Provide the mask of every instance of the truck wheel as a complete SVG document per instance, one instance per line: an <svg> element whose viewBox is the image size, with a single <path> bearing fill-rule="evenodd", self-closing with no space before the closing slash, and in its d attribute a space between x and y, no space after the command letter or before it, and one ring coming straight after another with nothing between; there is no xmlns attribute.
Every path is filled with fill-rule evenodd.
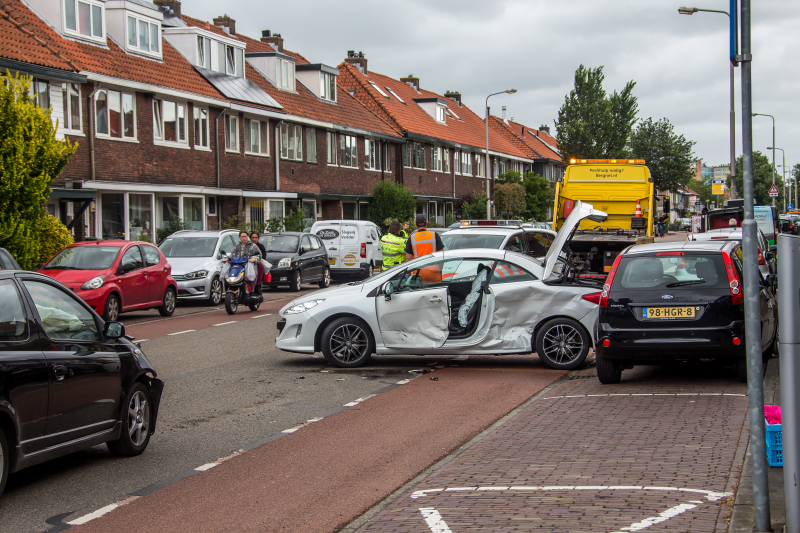
<svg viewBox="0 0 800 533"><path fill-rule="evenodd" d="M597 375L601 384L616 384L620 382L622 373L621 366L614 360L597 356L596 359Z"/></svg>

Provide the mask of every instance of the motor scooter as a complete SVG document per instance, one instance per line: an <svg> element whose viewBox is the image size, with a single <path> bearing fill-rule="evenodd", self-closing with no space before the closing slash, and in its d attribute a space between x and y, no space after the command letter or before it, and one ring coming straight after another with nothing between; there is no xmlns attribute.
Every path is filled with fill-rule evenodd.
<svg viewBox="0 0 800 533"><path fill-rule="evenodd" d="M253 293L257 280L249 281L245 280L245 270L248 262L248 258L242 257L231 257L227 262L229 265L228 271L223 275L226 286L225 306L227 314L231 315L235 314L239 305L247 305L251 311L255 311L259 309L260 305L263 301L263 295Z"/></svg>

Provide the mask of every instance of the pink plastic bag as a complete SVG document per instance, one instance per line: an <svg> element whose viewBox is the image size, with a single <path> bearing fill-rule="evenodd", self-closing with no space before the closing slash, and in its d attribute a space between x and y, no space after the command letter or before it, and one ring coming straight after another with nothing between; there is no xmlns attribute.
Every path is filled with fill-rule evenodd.
<svg viewBox="0 0 800 533"><path fill-rule="evenodd" d="M781 424L781 406L765 405L764 407L765 417L768 424Z"/></svg>

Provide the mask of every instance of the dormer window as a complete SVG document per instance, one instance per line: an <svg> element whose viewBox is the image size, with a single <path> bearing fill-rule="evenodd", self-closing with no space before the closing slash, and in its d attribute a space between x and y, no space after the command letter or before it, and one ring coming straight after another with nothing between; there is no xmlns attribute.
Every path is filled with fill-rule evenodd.
<svg viewBox="0 0 800 533"><path fill-rule="evenodd" d="M420 98L414 100L426 113L438 123L446 125L447 109L446 101L440 98Z"/></svg>
<svg viewBox="0 0 800 533"><path fill-rule="evenodd" d="M63 0L64 4L64 19L65 33L86 37L95 40L105 40L104 27L104 15L103 11L104 7L102 3L95 0Z"/></svg>
<svg viewBox="0 0 800 533"><path fill-rule="evenodd" d="M436 118L437 122L444 123L446 122L446 109L444 106L438 105L436 107Z"/></svg>
<svg viewBox="0 0 800 533"><path fill-rule="evenodd" d="M236 47L220 42L218 44L218 72L240 78L244 78L244 49Z"/></svg>
<svg viewBox="0 0 800 533"><path fill-rule="evenodd" d="M320 99L336 102L336 76L332 74L321 72L320 77L321 86L320 87Z"/></svg>
<svg viewBox="0 0 800 533"><path fill-rule="evenodd" d="M276 59L276 85L280 88L288 90L295 90L295 65L293 62L281 59Z"/></svg>
<svg viewBox="0 0 800 533"><path fill-rule="evenodd" d="M159 55L160 51L160 24L156 21L132 14L127 14L127 46L128 50L142 52L151 55Z"/></svg>
<svg viewBox="0 0 800 533"><path fill-rule="evenodd" d="M197 39L197 66L210 70L211 70L211 41L208 37L198 36Z"/></svg>

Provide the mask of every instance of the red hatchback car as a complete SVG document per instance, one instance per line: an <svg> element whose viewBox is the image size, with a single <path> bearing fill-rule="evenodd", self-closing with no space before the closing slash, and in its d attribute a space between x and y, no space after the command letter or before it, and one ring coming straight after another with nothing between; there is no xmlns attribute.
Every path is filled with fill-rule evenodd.
<svg viewBox="0 0 800 533"><path fill-rule="evenodd" d="M157 308L162 316L172 316L176 305L177 285L171 274L171 266L158 248L150 243L114 240L76 243L61 250L40 269L39 273L52 277L68 287L108 321L116 321L121 312Z"/></svg>

